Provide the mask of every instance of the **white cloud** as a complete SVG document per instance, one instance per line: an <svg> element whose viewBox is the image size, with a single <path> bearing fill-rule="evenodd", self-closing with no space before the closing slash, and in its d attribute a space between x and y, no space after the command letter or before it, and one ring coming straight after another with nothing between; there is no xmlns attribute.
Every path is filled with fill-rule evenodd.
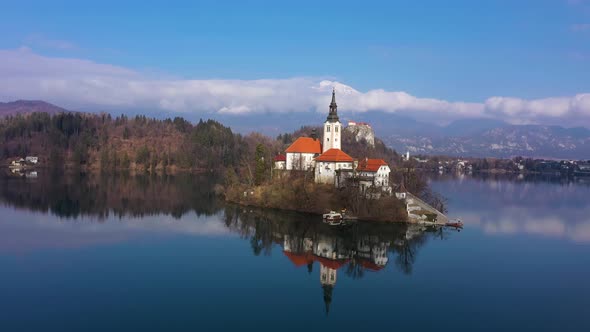
<svg viewBox="0 0 590 332"><path fill-rule="evenodd" d="M97 63L81 59L47 57L35 53L26 47L15 50L0 50L0 99L4 101L19 99L37 99L46 100L70 109L123 111L127 110L160 111L189 114L211 113L230 114L245 114L271 112L298 112L314 110L324 112L329 104L332 86L337 90L339 109L345 112L365 112L369 111L402 112L436 121L473 117L499 118L514 123L544 123L590 125L590 94L581 94L569 97L556 97L533 100L505 97L492 97L481 103L457 102L428 98L421 98L402 91L389 91L378 89L362 92L339 82L310 78L243 80L212 80L158 79L137 71L118 66Z"/></svg>

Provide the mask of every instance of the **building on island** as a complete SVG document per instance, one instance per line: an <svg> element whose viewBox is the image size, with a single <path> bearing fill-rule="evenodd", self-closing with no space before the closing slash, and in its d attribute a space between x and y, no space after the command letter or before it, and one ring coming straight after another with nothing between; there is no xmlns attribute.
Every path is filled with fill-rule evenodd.
<svg viewBox="0 0 590 332"><path fill-rule="evenodd" d="M329 106L329 113L327 118L324 124L323 145L322 153L323 153L331 149L341 150L341 139L342 125L339 120L337 112L337 105L335 99L335 89L332 93L332 98L331 102Z"/></svg>
<svg viewBox="0 0 590 332"><path fill-rule="evenodd" d="M356 170L358 174L359 184L360 187L363 192L367 189L372 187L380 189L382 191L391 191L389 182L390 168L384 160L380 159L367 159L360 161Z"/></svg>
<svg viewBox="0 0 590 332"><path fill-rule="evenodd" d="M407 197L407 190L405 187L403 180L402 179L401 183L397 189L396 188L395 196L399 199L405 200Z"/></svg>
<svg viewBox="0 0 590 332"><path fill-rule="evenodd" d="M321 140L317 138L314 131L311 137L299 137L285 150L286 154L284 162L275 158L275 169L290 171L294 170L313 171L315 183L329 184L339 187L343 187L349 179L358 179L358 181L352 181L366 188L375 187L382 191L391 192L389 181L390 168L383 159L365 159L360 168L357 161L341 149L342 135L343 128L338 116L335 90L333 90L327 118L323 125L323 135ZM370 128L368 124L363 123L349 122L349 126L366 126Z"/></svg>
<svg viewBox="0 0 590 332"><path fill-rule="evenodd" d="M315 168L315 183L334 184L337 188L343 185L342 179L344 178L342 173L346 173L348 178L353 175L355 163L354 159L340 149L329 149L315 159L316 163Z"/></svg>
<svg viewBox="0 0 590 332"><path fill-rule="evenodd" d="M322 147L319 139L312 137L300 137L286 149L286 170L312 170L314 166L314 159L322 153Z"/></svg>
<svg viewBox="0 0 590 332"><path fill-rule="evenodd" d="M279 170L283 170L286 169L286 156L281 154L278 155L274 157L274 168Z"/></svg>

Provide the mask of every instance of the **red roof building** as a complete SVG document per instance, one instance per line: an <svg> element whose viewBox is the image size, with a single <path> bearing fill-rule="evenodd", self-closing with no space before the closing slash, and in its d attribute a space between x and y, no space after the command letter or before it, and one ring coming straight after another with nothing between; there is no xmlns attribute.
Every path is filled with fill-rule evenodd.
<svg viewBox="0 0 590 332"><path fill-rule="evenodd" d="M309 137L300 137L286 149L286 153L301 153L320 154L322 150L321 144L320 140Z"/></svg>
<svg viewBox="0 0 590 332"><path fill-rule="evenodd" d="M339 149L329 149L315 159L316 161L329 162L353 162L353 158L341 150Z"/></svg>
<svg viewBox="0 0 590 332"><path fill-rule="evenodd" d="M318 262L323 265L327 267L332 269L337 270L348 263L350 259L339 259L335 260L322 257L308 253L299 253L299 254L286 251L283 251L283 254L297 267L303 266L314 262Z"/></svg>
<svg viewBox="0 0 590 332"><path fill-rule="evenodd" d="M275 155L274 161L277 162L286 161L286 156L281 154L280 154L276 156Z"/></svg>
<svg viewBox="0 0 590 332"><path fill-rule="evenodd" d="M342 259L334 260L314 255L314 260L318 262L322 265L331 269L336 270L337 270L348 263L350 261L347 259Z"/></svg>
<svg viewBox="0 0 590 332"><path fill-rule="evenodd" d="M298 254L286 251L283 251L283 254L288 257L291 262L297 267L298 267L309 264L314 262L314 258L313 257L310 253Z"/></svg>
<svg viewBox="0 0 590 332"><path fill-rule="evenodd" d="M360 172L377 172L381 166L388 166L388 165L384 160L380 159L363 159L365 160L360 161L357 167L357 171Z"/></svg>

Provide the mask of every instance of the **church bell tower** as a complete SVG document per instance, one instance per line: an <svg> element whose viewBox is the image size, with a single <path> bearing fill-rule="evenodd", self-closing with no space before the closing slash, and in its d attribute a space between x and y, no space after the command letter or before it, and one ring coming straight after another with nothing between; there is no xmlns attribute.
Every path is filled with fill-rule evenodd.
<svg viewBox="0 0 590 332"><path fill-rule="evenodd" d="M327 118L324 124L323 145L322 153L332 148L337 149L341 149L341 136L342 126L339 120L337 112L337 105L335 99L335 89L333 89L332 96L332 100L329 107L329 113Z"/></svg>

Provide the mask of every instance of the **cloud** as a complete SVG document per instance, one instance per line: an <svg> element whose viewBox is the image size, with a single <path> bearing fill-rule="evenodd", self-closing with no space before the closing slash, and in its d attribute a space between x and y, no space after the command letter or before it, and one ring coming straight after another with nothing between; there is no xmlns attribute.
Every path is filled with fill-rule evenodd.
<svg viewBox="0 0 590 332"><path fill-rule="evenodd" d="M218 214L211 216L198 216L194 213L186 214L180 219L176 219L171 216L162 214L146 216L139 218L125 216L121 218L112 214L99 222L95 217L83 216L79 217L75 223L57 216L28 211L17 211L10 208L0 208L0 213L5 217L0 234L0 254L25 253L54 248L80 248L113 243L126 242L131 239L146 237L166 237L178 235L200 237L222 237L235 236L220 219L222 215Z"/></svg>
<svg viewBox="0 0 590 332"><path fill-rule="evenodd" d="M343 113L378 111L394 113L398 112L428 119L432 121L448 121L467 117L478 118L483 117L500 119L514 123L590 124L590 94L580 94L568 97L553 97L533 100L496 96L479 103L416 97L404 91L389 91L378 89L362 92L340 82L307 77L280 79L236 80L197 80L153 77L145 73L118 66L97 63L82 59L48 57L37 54L26 47L15 50L0 50L0 100L7 101L21 99L42 99L71 109L91 111L129 111L178 113L197 116L207 113L238 115L273 112L278 113L319 111L325 112L329 103L332 87L337 91L339 108Z"/></svg>

